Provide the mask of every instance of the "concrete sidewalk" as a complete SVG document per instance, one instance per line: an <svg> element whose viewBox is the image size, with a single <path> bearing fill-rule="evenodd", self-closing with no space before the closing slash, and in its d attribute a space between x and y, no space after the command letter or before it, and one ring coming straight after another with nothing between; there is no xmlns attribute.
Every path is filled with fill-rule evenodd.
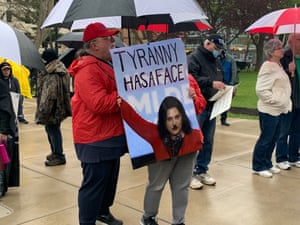
<svg viewBox="0 0 300 225"><path fill-rule="evenodd" d="M230 127L220 126L218 120L213 157L209 172L217 181L216 186L206 186L201 190L190 190L189 197L189 202L186 214L186 225L300 225L300 169L294 168L288 171L284 171L270 179L252 175L251 164L252 151L259 132L258 121L229 118ZM77 193L81 180L81 169L73 147L71 122L70 118L63 122L62 127L67 164L62 166L44 167L45 156L50 153L49 146L43 126L34 124L35 99L25 99L24 108L26 119L30 121L29 125L20 124L21 185L19 188L10 188L6 196L0 199L0 225L78 225ZM147 173L146 168L132 169L128 154L122 158L119 184L115 203L112 209L113 214L124 221L124 225L138 225L142 214L144 190L147 180ZM167 185L162 197L158 219L160 225L171 224L171 198L169 189Z"/></svg>

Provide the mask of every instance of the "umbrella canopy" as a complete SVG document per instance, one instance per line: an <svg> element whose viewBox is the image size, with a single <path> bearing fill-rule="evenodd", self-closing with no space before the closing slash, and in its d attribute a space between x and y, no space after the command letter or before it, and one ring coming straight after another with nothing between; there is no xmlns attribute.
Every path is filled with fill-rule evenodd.
<svg viewBox="0 0 300 225"><path fill-rule="evenodd" d="M212 29L212 27L207 21L203 19L204 20L189 21L177 23L175 24L170 21L170 23L160 24L156 24L154 23L146 25L141 25L136 29L141 30L145 30L159 32L170 33L182 31L197 31L208 30Z"/></svg>
<svg viewBox="0 0 300 225"><path fill-rule="evenodd" d="M267 14L256 21L246 29L246 32L253 33L265 33L274 34L295 33L300 33L300 8L294 7L296 8L288 8L275 11L272 12Z"/></svg>
<svg viewBox="0 0 300 225"><path fill-rule="evenodd" d="M83 38L83 32L68 32L60 37L56 40L57 42L63 44L68 47L70 48L79 49L83 47L82 36ZM116 47L124 47L124 45L122 41L118 36L114 36Z"/></svg>
<svg viewBox="0 0 300 225"><path fill-rule="evenodd" d="M152 15L139 17L135 18L129 17L122 17L118 16L112 17L99 17L86 19L76 20L72 23L71 30L81 30L85 28L89 23L99 22L103 23L106 27L117 28L130 28L140 30L145 30L159 32L164 32L169 33L181 31L193 31L208 30L213 28L205 19L189 21L182 22L178 23L174 23L168 15L160 15Z"/></svg>
<svg viewBox="0 0 300 225"><path fill-rule="evenodd" d="M163 0L165 1L157 0L111 0L109 4L104 0L89 0L82 4L82 0L60 0L51 11L41 27L42 28L51 26L70 27L72 22L76 20L99 17L118 16L136 17L161 14L170 16L175 23L192 20L203 19L207 19L207 18L203 10L195 0L177 0L175 5L173 0Z"/></svg>
<svg viewBox="0 0 300 225"><path fill-rule="evenodd" d="M6 62L10 64L12 69L12 74L18 79L20 86L21 95L26 96L24 97L32 98L31 91L31 89L29 81L30 72L29 69L22 65L18 64L15 62L11 60L1 57L0 58L0 63L5 62Z"/></svg>
<svg viewBox="0 0 300 225"><path fill-rule="evenodd" d="M30 67L38 69L44 69L44 64L43 64L38 50L31 40L27 36L21 32L13 28L4 22L0 21L0 57L6 58L12 60L17 63Z"/></svg>

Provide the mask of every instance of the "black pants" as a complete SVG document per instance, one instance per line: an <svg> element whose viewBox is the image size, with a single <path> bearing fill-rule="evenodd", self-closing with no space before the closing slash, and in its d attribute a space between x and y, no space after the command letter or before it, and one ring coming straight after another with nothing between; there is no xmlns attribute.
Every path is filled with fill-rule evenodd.
<svg viewBox="0 0 300 225"><path fill-rule="evenodd" d="M97 163L82 163L83 180L81 186L79 190L78 198L79 214L79 219L80 225L95 225L97 215L105 215L109 213L109 207L113 205L114 200L116 191L120 165L120 158L117 159L104 161Z"/></svg>
<svg viewBox="0 0 300 225"><path fill-rule="evenodd" d="M49 125L45 125L45 128L52 153L53 154L63 159L65 158L64 154L63 153L63 143L61 130L60 126L62 125L59 123L60 124Z"/></svg>
<svg viewBox="0 0 300 225"><path fill-rule="evenodd" d="M220 116L220 119L222 123L226 122L227 118L227 111L223 112Z"/></svg>

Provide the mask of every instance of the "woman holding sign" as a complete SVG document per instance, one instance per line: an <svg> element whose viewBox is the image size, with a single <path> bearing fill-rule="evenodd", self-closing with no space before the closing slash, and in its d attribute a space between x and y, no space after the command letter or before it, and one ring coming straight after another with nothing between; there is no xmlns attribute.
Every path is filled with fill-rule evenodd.
<svg viewBox="0 0 300 225"><path fill-rule="evenodd" d="M126 101L119 99L119 104L121 108L123 118L133 130L146 140L152 145L157 163L148 165L148 183L144 198L144 214L140 223L142 225L158 225L155 218L158 213L159 204L164 187L167 181L169 181L172 194L173 225L184 225L184 217L188 199L188 190L190 182L194 159L197 151L202 148L203 136L201 130L192 129L188 118L180 101L176 97L168 96L163 101L160 106L158 116L158 125L149 122L140 117ZM189 95L194 101L195 108L197 113L201 113L206 106L206 102L195 80L191 77L190 82L191 87Z"/></svg>

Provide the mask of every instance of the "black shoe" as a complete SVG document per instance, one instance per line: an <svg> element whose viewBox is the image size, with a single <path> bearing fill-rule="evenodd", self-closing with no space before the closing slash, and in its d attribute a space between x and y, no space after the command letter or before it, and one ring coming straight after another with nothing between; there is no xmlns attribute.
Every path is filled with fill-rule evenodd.
<svg viewBox="0 0 300 225"><path fill-rule="evenodd" d="M18 118L19 123L28 124L29 122L24 118Z"/></svg>
<svg viewBox="0 0 300 225"><path fill-rule="evenodd" d="M158 224L155 219L155 217L145 217L143 216L140 223L142 225L158 225Z"/></svg>
<svg viewBox="0 0 300 225"><path fill-rule="evenodd" d="M117 219L110 213L106 215L100 215L96 217L96 220L101 221L101 222L106 224L109 225L123 225L123 221Z"/></svg>
<svg viewBox="0 0 300 225"><path fill-rule="evenodd" d="M51 160L49 160L45 161L45 166L55 166L62 165L66 164L66 160L62 158L56 157L55 157Z"/></svg>
<svg viewBox="0 0 300 225"><path fill-rule="evenodd" d="M48 155L47 154L46 158L49 162L50 161L54 159L55 157L56 156L52 153Z"/></svg>
<svg viewBox="0 0 300 225"><path fill-rule="evenodd" d="M230 124L225 121L223 121L222 120L221 125L226 126L230 126Z"/></svg>

